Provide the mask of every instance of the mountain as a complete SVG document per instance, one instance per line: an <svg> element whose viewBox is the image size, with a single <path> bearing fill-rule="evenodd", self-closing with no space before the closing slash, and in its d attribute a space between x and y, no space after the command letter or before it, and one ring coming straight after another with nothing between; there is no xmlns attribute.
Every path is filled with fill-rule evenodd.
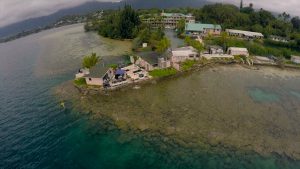
<svg viewBox="0 0 300 169"><path fill-rule="evenodd" d="M82 5L71 8L61 10L53 14L46 16L39 17L26 20L16 23L0 28L0 38L10 36L19 33L23 31L27 31L33 29L35 29L39 27L43 27L53 23L59 19L60 18L67 15L78 15L85 14L101 9L112 9L117 7L118 5L117 3L105 2L87 2L89 3L82 4Z"/></svg>
<svg viewBox="0 0 300 169"><path fill-rule="evenodd" d="M81 15L103 9L116 9L125 5L125 4L129 4L133 6L133 8L161 8L184 7L199 7L203 5L209 3L205 0L125 0L118 2L88 2L83 4L75 7L61 10L55 13L48 16L44 16L30 19L26 20L16 23L0 28L0 38L7 37L17 34L21 32L30 30L49 25L55 22L60 18L67 15Z"/></svg>

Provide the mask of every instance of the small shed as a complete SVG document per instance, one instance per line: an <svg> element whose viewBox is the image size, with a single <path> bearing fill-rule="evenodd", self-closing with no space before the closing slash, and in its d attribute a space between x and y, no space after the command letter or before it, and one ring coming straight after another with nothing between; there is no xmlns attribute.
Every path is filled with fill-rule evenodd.
<svg viewBox="0 0 300 169"><path fill-rule="evenodd" d="M137 65L143 68L147 71L151 71L158 68L163 68L160 66L166 67L164 66L168 67L169 65L168 61L165 57L161 56L163 55L156 52L150 51L148 52L141 52L137 54L139 57L137 61L136 62Z"/></svg>
<svg viewBox="0 0 300 169"><path fill-rule="evenodd" d="M236 56L241 55L248 57L249 56L249 52L248 52L247 48L232 47L230 47L229 49L228 47L228 52L226 52L230 55Z"/></svg>
<svg viewBox="0 0 300 169"><path fill-rule="evenodd" d="M274 41L286 43L290 42L289 41L289 39L287 37L283 37L279 36L271 35L269 38Z"/></svg>
<svg viewBox="0 0 300 169"><path fill-rule="evenodd" d="M149 45L147 43L143 43L142 46L144 48L145 48Z"/></svg>
<svg viewBox="0 0 300 169"><path fill-rule="evenodd" d="M291 56L291 60L293 63L300 64L300 56L293 56L295 55Z"/></svg>
<svg viewBox="0 0 300 169"><path fill-rule="evenodd" d="M172 63L176 63L183 62L187 60L197 60L201 57L200 56L196 49L191 46L186 46L188 47L184 47L173 49L172 52L171 61Z"/></svg>
<svg viewBox="0 0 300 169"><path fill-rule="evenodd" d="M224 54L224 51L222 47L221 46L213 45L214 46L209 46L209 54L221 54L219 55Z"/></svg>

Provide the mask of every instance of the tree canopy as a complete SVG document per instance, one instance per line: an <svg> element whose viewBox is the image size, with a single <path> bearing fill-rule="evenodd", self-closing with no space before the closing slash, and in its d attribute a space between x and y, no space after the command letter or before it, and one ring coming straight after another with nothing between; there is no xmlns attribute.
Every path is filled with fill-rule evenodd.
<svg viewBox="0 0 300 169"><path fill-rule="evenodd" d="M100 56L97 56L96 53L92 53L91 55L88 55L83 58L82 65L84 68L88 68L89 69L93 67L99 62L100 58Z"/></svg>
<svg viewBox="0 0 300 169"><path fill-rule="evenodd" d="M300 20L296 17L290 20L290 15L285 12L276 17L270 12L263 9L255 10L253 8L253 4L249 4L249 6L244 6L240 9L234 5L226 4L212 4L210 5L206 5L202 8L193 10L192 13L195 15L196 19L204 23L221 24L224 29L231 28L241 29L253 31L257 31L261 32L268 37L270 35L286 36L290 36L294 32L300 31L298 28L300 27Z"/></svg>
<svg viewBox="0 0 300 169"><path fill-rule="evenodd" d="M163 37L159 42L157 45L157 47L156 51L160 53L164 53L170 46L170 44L171 44L169 39L165 37Z"/></svg>
<svg viewBox="0 0 300 169"><path fill-rule="evenodd" d="M138 30L141 23L138 15L137 12L128 5L126 5L123 9L116 11L111 12L111 14L107 16L105 16L98 29L99 34L105 37L107 37L115 39L131 39L137 36Z"/></svg>

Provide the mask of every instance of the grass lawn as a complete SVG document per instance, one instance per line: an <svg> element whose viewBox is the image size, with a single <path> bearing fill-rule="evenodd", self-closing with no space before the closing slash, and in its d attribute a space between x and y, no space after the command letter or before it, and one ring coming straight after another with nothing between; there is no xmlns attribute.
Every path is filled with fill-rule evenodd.
<svg viewBox="0 0 300 169"><path fill-rule="evenodd" d="M150 76L155 77L164 77L176 74L177 72L177 70L173 68L168 68L166 69L157 69L150 72L149 71Z"/></svg>

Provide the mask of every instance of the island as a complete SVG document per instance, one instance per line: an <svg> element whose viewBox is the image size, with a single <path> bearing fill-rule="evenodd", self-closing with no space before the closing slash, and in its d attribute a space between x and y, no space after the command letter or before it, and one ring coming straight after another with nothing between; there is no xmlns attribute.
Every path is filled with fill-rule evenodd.
<svg viewBox="0 0 300 169"><path fill-rule="evenodd" d="M213 151L221 154L225 150L245 155L257 153L263 157L277 156L294 160L300 160L299 141L299 123L293 119L299 119L296 109L298 104L299 94L295 86L283 79L299 78L299 51L297 38L287 40L281 36L293 36L300 33L294 26L289 34L283 35L281 31L286 27L269 27L273 24L290 23L290 21L279 18L264 10L255 11L252 4L247 7L239 8L233 5L215 4L205 6L201 9L166 9L162 11L156 10L134 10L130 6L126 6L122 9L107 13L99 20L88 21L85 26L85 31L96 31L100 36L132 43L132 52L124 54L122 62L106 65L106 71L102 74L94 68L102 62L101 54L93 53L83 57L82 67L78 69L73 82L57 89L62 99L72 102L79 110L90 113L93 118L105 122L108 130L113 127L133 135L142 135L144 139L159 140L161 151L167 152L167 147L186 148L190 150ZM244 17L244 23L240 23L239 17ZM296 100L285 100L291 96ZM258 23L266 20L270 23ZM261 27L261 32L257 31L257 27ZM289 110L293 110L291 114L285 112ZM281 89L280 85L289 87ZM253 23L258 24L252 27Z"/></svg>

